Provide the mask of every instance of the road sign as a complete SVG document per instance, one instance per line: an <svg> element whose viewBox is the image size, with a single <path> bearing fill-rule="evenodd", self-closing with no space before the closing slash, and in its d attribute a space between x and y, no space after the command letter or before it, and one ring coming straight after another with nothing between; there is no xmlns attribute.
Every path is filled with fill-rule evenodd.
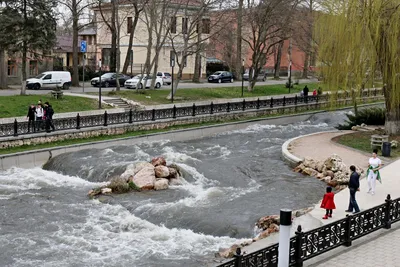
<svg viewBox="0 0 400 267"><path fill-rule="evenodd" d="M86 53L87 51L87 42L85 41L81 41L80 47L80 51L83 53Z"/></svg>

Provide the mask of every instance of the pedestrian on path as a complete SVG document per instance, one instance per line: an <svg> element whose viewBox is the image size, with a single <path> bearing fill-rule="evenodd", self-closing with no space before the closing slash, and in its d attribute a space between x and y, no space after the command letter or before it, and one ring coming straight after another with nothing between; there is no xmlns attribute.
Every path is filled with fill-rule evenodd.
<svg viewBox="0 0 400 267"><path fill-rule="evenodd" d="M42 129L43 124L43 120L44 112L41 104L38 104L35 110L36 114L36 131L39 131L41 127Z"/></svg>
<svg viewBox="0 0 400 267"><path fill-rule="evenodd" d="M45 105L44 109L45 127L47 133L51 132L50 130L50 126L54 132L55 131L55 127L54 126L52 116L53 118L54 112L54 111L52 107L49 103L50 102L45 102L44 107Z"/></svg>
<svg viewBox="0 0 400 267"><path fill-rule="evenodd" d="M350 197L349 206L346 212L352 212L356 213L360 212L360 210L356 200L356 192L360 190L359 189L360 183L359 182L360 174L356 172L356 168L353 164L352 166L350 166L351 173L350 178L349 185L348 185L350 193Z"/></svg>
<svg viewBox="0 0 400 267"><path fill-rule="evenodd" d="M306 86L308 85L306 85L303 90L304 98L304 102L307 103L308 102L308 98L309 88Z"/></svg>
<svg viewBox="0 0 400 267"><path fill-rule="evenodd" d="M36 109L34 105L33 103L28 109L27 117L28 119L28 134L30 131L32 127L33 131L35 131L35 117Z"/></svg>
<svg viewBox="0 0 400 267"><path fill-rule="evenodd" d="M332 217L332 213L333 209L337 209L336 208L334 201L334 194L332 191L332 187L327 187L326 190L326 192L323 199L320 207L326 210L326 215L321 219L327 219L330 217Z"/></svg>
<svg viewBox="0 0 400 267"><path fill-rule="evenodd" d="M368 190L367 194L368 193L369 193L374 196L375 192L376 180L378 179L381 184L381 179L379 171L382 165L382 164L381 160L377 157L378 150L374 148L372 156L369 160L369 164L367 172Z"/></svg>

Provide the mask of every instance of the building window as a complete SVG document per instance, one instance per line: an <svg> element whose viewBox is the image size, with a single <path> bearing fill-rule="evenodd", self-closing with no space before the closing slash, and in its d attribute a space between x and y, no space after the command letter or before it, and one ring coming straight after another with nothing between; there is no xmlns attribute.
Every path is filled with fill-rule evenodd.
<svg viewBox="0 0 400 267"><path fill-rule="evenodd" d="M182 32L183 34L187 34L188 32L188 18L182 18Z"/></svg>
<svg viewBox="0 0 400 267"><path fill-rule="evenodd" d="M171 21L170 32L174 34L176 34L177 26L177 18L175 17L171 17Z"/></svg>
<svg viewBox="0 0 400 267"><path fill-rule="evenodd" d="M210 28L211 24L210 26L211 22L210 19L202 19L202 33L205 34L210 34Z"/></svg>
<svg viewBox="0 0 400 267"><path fill-rule="evenodd" d="M8 76L15 76L13 77L17 76L17 66L16 61L13 60L9 60L8 63Z"/></svg>
<svg viewBox="0 0 400 267"><path fill-rule="evenodd" d="M92 45L93 43L92 39L93 41L93 36L88 36L87 40L88 38L88 45Z"/></svg>
<svg viewBox="0 0 400 267"><path fill-rule="evenodd" d="M30 60L29 65L29 75L32 76L37 76L38 74L38 64L37 60Z"/></svg>
<svg viewBox="0 0 400 267"><path fill-rule="evenodd" d="M132 31L132 17L127 17L127 33L129 33L129 35Z"/></svg>

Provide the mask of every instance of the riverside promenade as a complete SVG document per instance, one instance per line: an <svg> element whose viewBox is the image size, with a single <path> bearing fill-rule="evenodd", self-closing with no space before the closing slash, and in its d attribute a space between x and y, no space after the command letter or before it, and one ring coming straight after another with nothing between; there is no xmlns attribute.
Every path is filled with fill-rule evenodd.
<svg viewBox="0 0 400 267"><path fill-rule="evenodd" d="M380 230L353 242L353 246L349 247L341 247L319 256L304 263L304 266L323 267L323 266L338 267L344 266L383 267L400 267L400 254L396 252L400 246L400 223L394 223L391 230ZM310 157L316 160L323 160L333 154L339 155L347 166L355 164L365 169L368 163L369 155L334 143L331 139L346 132L337 132L321 133L296 139L291 145L291 153L300 158ZM382 183L377 182L376 191L375 195L367 194L368 186L364 174L360 182L360 191L356 196L357 201L362 211L384 203L387 194L390 194L392 199L400 197L400 177L399 173L400 165L400 159L393 162L381 157L385 167L381 169ZM346 189L335 194L335 198L336 210L334 210L332 219L322 220L325 211L320 208L320 202L315 207L308 215L319 221L322 224L327 224L345 217L347 213L344 212L348 208L349 198L349 191Z"/></svg>

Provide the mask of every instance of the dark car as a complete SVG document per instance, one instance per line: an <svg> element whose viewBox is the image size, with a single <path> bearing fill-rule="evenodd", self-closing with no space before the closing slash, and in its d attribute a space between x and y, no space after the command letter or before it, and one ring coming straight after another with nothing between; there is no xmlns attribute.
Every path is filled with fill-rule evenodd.
<svg viewBox="0 0 400 267"><path fill-rule="evenodd" d="M116 86L117 82L116 76L117 77L116 73L106 73L101 76L101 86L105 87ZM125 81L131 78L132 77L122 74L118 74L120 87L121 86L124 86ZM91 80L91 84L95 87L98 87L100 82L99 76Z"/></svg>
<svg viewBox="0 0 400 267"><path fill-rule="evenodd" d="M234 79L232 73L225 71L218 71L208 77L208 82L216 82L220 83L225 82L230 82L232 83Z"/></svg>

